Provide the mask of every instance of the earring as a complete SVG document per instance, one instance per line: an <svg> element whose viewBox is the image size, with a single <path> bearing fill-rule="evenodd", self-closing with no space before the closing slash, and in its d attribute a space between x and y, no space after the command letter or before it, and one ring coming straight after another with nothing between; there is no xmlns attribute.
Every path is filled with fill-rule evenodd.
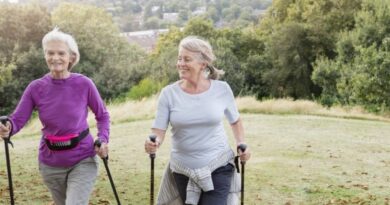
<svg viewBox="0 0 390 205"><path fill-rule="evenodd" d="M204 68L203 71L205 77L206 77L207 79L210 74L210 70L208 66Z"/></svg>

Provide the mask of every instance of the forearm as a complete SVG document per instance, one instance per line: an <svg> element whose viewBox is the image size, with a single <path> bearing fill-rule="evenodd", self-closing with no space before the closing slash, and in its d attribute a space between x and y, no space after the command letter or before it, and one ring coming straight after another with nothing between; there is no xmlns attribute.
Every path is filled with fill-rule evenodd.
<svg viewBox="0 0 390 205"><path fill-rule="evenodd" d="M15 134L21 130L23 128L30 118L32 114L33 110L35 106L35 102L33 99L32 91L35 89L33 88L30 83L29 85L24 92L16 108L13 113L9 116L9 120L12 126L11 132L11 136Z"/></svg>
<svg viewBox="0 0 390 205"><path fill-rule="evenodd" d="M11 126L11 131L10 135L12 136L19 132L26 124L30 118L32 113L32 109L20 109L20 107L18 107L13 114L11 114L9 118L9 122Z"/></svg>
<svg viewBox="0 0 390 205"><path fill-rule="evenodd" d="M99 118L95 119L97 120L97 127L98 131L97 135L98 137L101 141L102 142L108 143L109 142L110 128L110 119L107 111L105 115L104 116L104 117Z"/></svg>
<svg viewBox="0 0 390 205"><path fill-rule="evenodd" d="M244 130L242 120L239 118L235 123L231 124L231 126L236 143L237 146L243 143L245 143Z"/></svg>

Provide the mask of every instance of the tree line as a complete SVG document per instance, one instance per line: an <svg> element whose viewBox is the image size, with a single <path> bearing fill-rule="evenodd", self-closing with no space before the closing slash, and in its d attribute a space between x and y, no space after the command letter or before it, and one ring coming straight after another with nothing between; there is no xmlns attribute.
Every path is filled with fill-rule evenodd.
<svg viewBox="0 0 390 205"><path fill-rule="evenodd" d="M258 11L265 9L269 6L272 0L141 0L55 0L35 0L51 9L57 7L61 2L80 3L92 5L104 9L112 15L114 21L119 27L121 31L126 32L141 30L168 28L173 25L180 27L184 26L187 21L191 18L198 15L213 20L215 24L223 26L245 26L257 22ZM176 18L170 19L164 18L164 13L176 13Z"/></svg>
<svg viewBox="0 0 390 205"><path fill-rule="evenodd" d="M0 96L8 96L0 98L1 112L8 111L17 101L27 83L47 72L43 58L40 42L43 35L55 25L74 35L79 43L81 54L80 64L74 69L93 78L105 99L113 99L134 94L131 90L136 90L138 96L142 96L142 90L153 90L177 79L176 64L178 42L186 35L197 35L210 41L217 57L215 66L226 71L223 79L229 82L236 95L255 95L258 99L269 98L314 99L329 107L335 104L348 105L361 105L373 112L381 112L390 110L390 59L388 50L390 46L390 2L385 0L274 0L268 9L265 17L257 24L248 25L239 29L233 27L216 29L212 20L206 17L191 18L182 29L172 26L167 34L160 36L156 49L150 54L146 54L136 46L128 45L119 34L119 30L113 23L110 16L104 10L93 7L70 4L62 4L50 14L44 8L35 6L0 6L0 13L17 15L12 19L0 16L1 47L0 54Z"/></svg>

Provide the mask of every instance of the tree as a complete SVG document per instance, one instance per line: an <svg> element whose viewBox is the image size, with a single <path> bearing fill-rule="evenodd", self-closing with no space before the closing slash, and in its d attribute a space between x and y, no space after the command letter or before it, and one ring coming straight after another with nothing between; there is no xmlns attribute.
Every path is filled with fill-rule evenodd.
<svg viewBox="0 0 390 205"><path fill-rule="evenodd" d="M212 19L214 23L218 22L220 17L219 17L217 9L216 10L215 6L209 6L207 9L207 17L208 19Z"/></svg>
<svg viewBox="0 0 390 205"><path fill-rule="evenodd" d="M154 16L151 16L153 17L150 17L145 21L144 26L146 29L159 29L160 27L160 19L158 17Z"/></svg>
<svg viewBox="0 0 390 205"><path fill-rule="evenodd" d="M143 78L144 72L139 69L145 55L138 47L128 44L124 38L120 36L119 30L112 21L111 17L102 9L91 6L63 3L53 11L52 18L53 24L58 26L64 31L73 34L78 43L81 57L79 65L73 69L84 74L92 78L95 82L103 98L108 99L116 97L130 89L134 85L138 83Z"/></svg>
<svg viewBox="0 0 390 205"><path fill-rule="evenodd" d="M39 46L41 42L43 35L48 31L50 24L50 17L48 13L45 8L35 5L28 5L22 6L7 4L0 6L0 13L2 14L0 17L0 46L0 56L6 63L10 62L12 57L15 52L20 52L27 51L32 46Z"/></svg>
<svg viewBox="0 0 390 205"><path fill-rule="evenodd" d="M203 18L197 17L191 19L190 20L185 27L183 31L184 36L193 35L201 37L208 39L212 38L215 34L216 33L212 23L211 21Z"/></svg>
<svg viewBox="0 0 390 205"><path fill-rule="evenodd" d="M226 38L221 37L216 39L213 43L214 51L216 58L215 66L220 69L224 70L225 74L223 75L222 79L228 82L234 93L236 95L240 94L244 87L244 74L242 68L241 70L241 65L237 57L233 51L234 46L234 42L231 41Z"/></svg>
<svg viewBox="0 0 390 205"><path fill-rule="evenodd" d="M180 21L181 22L185 22L187 21L189 17L189 13L188 10L182 9L180 11L179 9L178 17Z"/></svg>
<svg viewBox="0 0 390 205"><path fill-rule="evenodd" d="M20 97L23 91L31 81L41 76L48 71L43 58L43 52L40 48L43 35L48 31L51 23L49 13L42 7L35 5L22 5L24 6L5 4L0 7L0 36L0 96L5 96L0 98L0 113L4 114L8 114L15 108Z"/></svg>
<svg viewBox="0 0 390 205"><path fill-rule="evenodd" d="M319 94L311 80L312 67L311 62L315 60L315 55L312 49L315 45L310 37L311 33L303 24L295 23L286 23L271 36L268 49L273 62L273 68L268 71L264 74L264 79L270 87L271 94L276 97L293 97L294 99L301 98L310 98L312 94Z"/></svg>
<svg viewBox="0 0 390 205"><path fill-rule="evenodd" d="M235 50L235 52L239 59L242 65L242 69L244 74L244 86L246 95L255 95L259 99L270 96L270 91L263 76L266 71L272 67L271 59L268 54L265 50L265 42L264 37L258 34L254 28L248 28L243 31L239 38L239 44Z"/></svg>
<svg viewBox="0 0 390 205"><path fill-rule="evenodd" d="M338 56L334 59L318 60L314 69L313 79L324 91L322 98L326 98L325 95L332 96L336 96L339 102L347 104L358 104L363 105L370 110L376 112L382 111L390 109L390 85L389 80L390 74L389 69L390 65L388 52L390 48L390 41L388 35L390 32L390 28L389 24L390 20L390 2L386 1L376 0L372 1L364 0L360 11L355 13L355 25L353 29L342 33L337 44L337 50Z"/></svg>
<svg viewBox="0 0 390 205"><path fill-rule="evenodd" d="M268 70L264 72L263 77L269 87L270 92L274 96L278 96L298 98L310 98L321 95L322 89L313 83L312 78L313 66L317 59L321 57L325 59L334 59L337 55L336 46L340 33L348 31L354 28L355 24L354 14L361 8L361 0L303 0L299 1L291 0L274 0L266 16L261 20L259 28L259 33L265 37L266 52L271 59L271 66Z"/></svg>
<svg viewBox="0 0 390 205"><path fill-rule="evenodd" d="M180 41L183 37L183 33L176 27L171 27L168 33L164 34L160 36L158 41L156 47L151 55L149 55L143 67L150 79L152 79L157 82L173 82L178 79L178 75L176 69L176 62L178 51L178 45Z"/></svg>

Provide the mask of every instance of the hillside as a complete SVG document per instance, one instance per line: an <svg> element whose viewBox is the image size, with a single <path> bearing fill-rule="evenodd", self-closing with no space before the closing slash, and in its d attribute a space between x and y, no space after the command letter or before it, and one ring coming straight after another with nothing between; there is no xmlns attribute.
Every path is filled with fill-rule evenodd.
<svg viewBox="0 0 390 205"><path fill-rule="evenodd" d="M52 10L62 2L68 2L93 5L104 9L112 15L115 22L120 28L124 32L143 30L168 28L171 25L182 27L190 18L197 16L203 16L213 20L214 24L219 27L228 26L236 26L243 27L252 23L258 22L259 18L265 13L265 9L271 4L272 0L240 0L236 1L232 0L141 0L54 0L38 0L39 3L47 7ZM36 2L35 0L20 0L21 3Z"/></svg>

